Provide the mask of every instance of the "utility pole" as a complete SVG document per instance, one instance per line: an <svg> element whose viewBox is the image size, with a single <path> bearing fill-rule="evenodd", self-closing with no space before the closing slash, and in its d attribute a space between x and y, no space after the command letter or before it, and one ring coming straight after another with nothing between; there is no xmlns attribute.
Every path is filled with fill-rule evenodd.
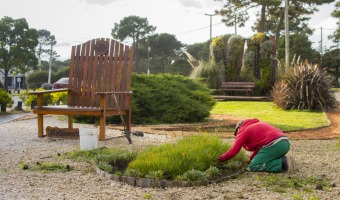
<svg viewBox="0 0 340 200"><path fill-rule="evenodd" d="M235 33L236 36L237 34L237 16L235 12L234 19Z"/></svg>
<svg viewBox="0 0 340 200"><path fill-rule="evenodd" d="M320 64L322 64L323 58L323 29L321 26L321 33L320 48Z"/></svg>
<svg viewBox="0 0 340 200"><path fill-rule="evenodd" d="M48 81L49 84L51 84L51 72L52 58L53 47L53 43L49 44L51 45L50 53L49 66Z"/></svg>
<svg viewBox="0 0 340 200"><path fill-rule="evenodd" d="M290 67L289 64L289 19L288 15L289 1L287 0L285 0L285 57L286 71L288 71Z"/></svg>
<svg viewBox="0 0 340 200"><path fill-rule="evenodd" d="M205 15L210 17L210 42L212 38L212 16L215 16L217 14L206 14L205 12Z"/></svg>
<svg viewBox="0 0 340 200"><path fill-rule="evenodd" d="M150 61L150 56L149 56L151 49L152 48L148 45L147 60L147 73L149 76L150 72L150 62L149 59Z"/></svg>

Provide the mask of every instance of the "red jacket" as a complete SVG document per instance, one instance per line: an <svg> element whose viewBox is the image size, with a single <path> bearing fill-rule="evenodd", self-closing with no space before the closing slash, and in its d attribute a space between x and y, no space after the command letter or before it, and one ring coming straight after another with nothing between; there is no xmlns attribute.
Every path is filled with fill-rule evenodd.
<svg viewBox="0 0 340 200"><path fill-rule="evenodd" d="M220 155L219 160L222 161L226 161L234 157L240 151L242 147L248 151L254 152L250 155L250 160L252 160L256 154L257 154L261 147L265 145L282 136L286 136L282 131L275 127L269 124L264 122L260 122L257 118L245 120L241 127L239 128L238 133L232 147L224 154Z"/></svg>

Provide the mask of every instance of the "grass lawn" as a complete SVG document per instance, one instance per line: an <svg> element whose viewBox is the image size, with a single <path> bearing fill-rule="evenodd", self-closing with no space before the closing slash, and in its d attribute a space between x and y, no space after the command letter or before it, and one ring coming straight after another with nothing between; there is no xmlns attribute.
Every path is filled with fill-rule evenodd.
<svg viewBox="0 0 340 200"><path fill-rule="evenodd" d="M336 92L340 92L340 88L331 88L332 91Z"/></svg>
<svg viewBox="0 0 340 200"><path fill-rule="evenodd" d="M259 120L267 122L275 126L284 131L288 131L308 129L325 126L329 125L330 123L325 113L323 112L319 112L301 111L295 110L285 111L280 108L277 108L273 102L262 102L240 101L227 101L223 102L217 102L211 112L213 114L223 114L242 117L249 118L258 118Z"/></svg>

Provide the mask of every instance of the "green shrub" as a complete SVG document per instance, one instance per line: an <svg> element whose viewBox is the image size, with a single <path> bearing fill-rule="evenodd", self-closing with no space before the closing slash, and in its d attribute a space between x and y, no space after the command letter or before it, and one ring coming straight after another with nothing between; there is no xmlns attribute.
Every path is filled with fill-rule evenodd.
<svg viewBox="0 0 340 200"><path fill-rule="evenodd" d="M13 103L13 101L10 94L8 94L5 90L0 88L0 106L6 107L10 107Z"/></svg>
<svg viewBox="0 0 340 200"><path fill-rule="evenodd" d="M29 75L27 78L28 87L31 89L33 89L40 88L42 84L47 82L48 80L48 72L46 71L38 71Z"/></svg>
<svg viewBox="0 0 340 200"><path fill-rule="evenodd" d="M337 108L337 102L334 94L331 90L331 86L334 79L328 74L326 70L322 69L316 65L311 64L307 62L295 64L283 77L282 80L276 83L272 92L272 97L275 104L280 107L286 110L292 109L305 110L319 110L326 111L333 110Z"/></svg>
<svg viewBox="0 0 340 200"><path fill-rule="evenodd" d="M220 170L216 167L212 166L205 171L201 171L193 169L186 172L182 175L177 176L176 178L177 180L188 181L192 181L190 182L197 181L203 181L212 180L221 174Z"/></svg>
<svg viewBox="0 0 340 200"><path fill-rule="evenodd" d="M181 180L190 181L204 181L206 180L206 176L204 172L197 170L193 169L188 171L183 174L183 179Z"/></svg>
<svg viewBox="0 0 340 200"><path fill-rule="evenodd" d="M69 77L69 73L70 67L63 67L59 69L57 73L55 73L54 78L55 80L59 80L60 78Z"/></svg>
<svg viewBox="0 0 340 200"><path fill-rule="evenodd" d="M23 99L25 95L28 94L27 96L24 103L27 107L31 105L32 103L32 101L37 101L37 95L29 94L28 93L28 91L27 91L22 95ZM53 99L51 94L44 94L43 97L43 105L47 105L52 104L53 100L52 102ZM44 91L44 89L43 88L39 88L35 91Z"/></svg>
<svg viewBox="0 0 340 200"><path fill-rule="evenodd" d="M111 173L112 173L113 169L113 166L106 162L101 161L97 163L98 168L106 172Z"/></svg>
<svg viewBox="0 0 340 200"><path fill-rule="evenodd" d="M77 161L86 161L93 162L102 170L111 173L117 174L121 174L132 160L135 159L136 155L137 155L135 151L126 150L122 149L108 148L105 148L101 149L97 149L89 151L83 150L84 151L79 150L67 153L67 158Z"/></svg>
<svg viewBox="0 0 340 200"><path fill-rule="evenodd" d="M146 176L146 178L157 179L164 179L164 172L162 170L159 170L155 171L150 171Z"/></svg>
<svg viewBox="0 0 340 200"><path fill-rule="evenodd" d="M210 94L210 90L204 86L190 79L180 75L162 74L153 75L141 74L133 74L132 79L132 123L137 124L177 123L184 123L201 122L209 116L210 112L216 102ZM86 116L76 116L74 121L85 123L98 123L98 117ZM108 118L106 122L111 123L121 122L120 120L117 116L116 118Z"/></svg>
<svg viewBox="0 0 340 200"><path fill-rule="evenodd" d="M216 102L210 94L210 90L202 85L190 79L180 75L160 74L156 75L134 74L132 81L132 88L133 92L132 101L132 119L134 124L161 123L185 123L200 122L209 116L210 112Z"/></svg>
<svg viewBox="0 0 340 200"><path fill-rule="evenodd" d="M104 150L97 154L94 158L95 163L99 164L98 167L105 171L109 172L110 173L114 173L117 171L123 172L127 167L129 162L131 162L136 156L136 152L132 151L117 149L106 149L108 150ZM110 166L112 167L108 167L108 165ZM111 171L106 171L108 170L110 170Z"/></svg>
<svg viewBox="0 0 340 200"><path fill-rule="evenodd" d="M22 90L24 91L20 92L19 97L26 106L26 102L29 95L29 91L27 90Z"/></svg>
<svg viewBox="0 0 340 200"><path fill-rule="evenodd" d="M52 104L57 104L61 103L62 104L66 104L67 102L68 97L67 94L68 96L67 92L57 92L55 93L51 93L52 97Z"/></svg>
<svg viewBox="0 0 340 200"><path fill-rule="evenodd" d="M132 169L138 171L141 176L146 177L153 177L155 172L161 172L163 178L170 179L174 179L180 177L184 180L193 180L188 177L195 177L200 180L200 174L204 173L204 177L211 177L217 174L216 170L210 168L213 167L218 167L219 169L228 170L224 163L219 163L217 159L219 155L229 149L231 145L228 143L223 143L219 137L211 135L197 135L184 138L173 144L166 144L159 146L152 146L138 154L137 158L129 164L128 169ZM236 157L226 163L244 163L246 159L243 150ZM195 171L188 172L188 171L193 170ZM242 168L241 165L238 169Z"/></svg>

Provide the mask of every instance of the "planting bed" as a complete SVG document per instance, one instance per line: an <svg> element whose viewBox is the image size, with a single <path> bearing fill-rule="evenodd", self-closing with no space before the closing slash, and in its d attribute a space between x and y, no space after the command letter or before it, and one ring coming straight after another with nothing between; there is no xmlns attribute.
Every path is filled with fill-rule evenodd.
<svg viewBox="0 0 340 200"><path fill-rule="evenodd" d="M246 170L242 169L229 175L220 176L213 180L205 181L196 181L192 182L188 181L168 180L164 180L145 178L139 178L124 176L120 176L113 174L111 174L102 170L96 166L95 169L97 173L102 179L111 180L113 181L125 183L132 186L144 188L152 187L156 188L175 187L179 187L200 186L206 186L213 183L218 183L235 178L242 173Z"/></svg>

